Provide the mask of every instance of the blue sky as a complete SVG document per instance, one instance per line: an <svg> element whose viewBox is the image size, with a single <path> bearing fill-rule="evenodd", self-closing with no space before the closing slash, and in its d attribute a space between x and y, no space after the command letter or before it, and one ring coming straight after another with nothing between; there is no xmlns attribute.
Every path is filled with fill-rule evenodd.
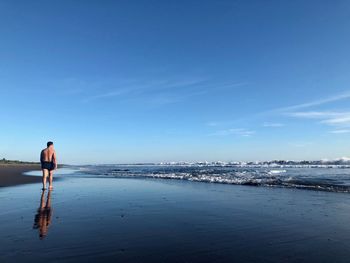
<svg viewBox="0 0 350 263"><path fill-rule="evenodd" d="M108 163L211 160L317 159L350 156L350 51L350 1L134 1L0 1L0 124L0 157L35 161L47 140L54 140L61 162L66 163Z"/></svg>

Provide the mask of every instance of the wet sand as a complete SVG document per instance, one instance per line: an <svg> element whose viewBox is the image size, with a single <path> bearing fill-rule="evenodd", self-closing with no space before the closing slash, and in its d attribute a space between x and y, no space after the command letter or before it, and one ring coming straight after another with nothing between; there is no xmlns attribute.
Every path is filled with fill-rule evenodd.
<svg viewBox="0 0 350 263"><path fill-rule="evenodd" d="M350 254L350 226L349 221L350 199L348 194L277 188L223 185L172 180L148 179L88 178L77 175L71 176L57 176L62 179L54 182L55 190L42 194L38 185L32 184L4 188L0 189L1 208L0 213L0 262L129 262L300 262L349 262Z"/></svg>
<svg viewBox="0 0 350 263"><path fill-rule="evenodd" d="M0 187L10 186L24 184L41 182L41 178L40 177L28 176L22 174L26 172L33 170L39 170L41 169L39 164L0 164Z"/></svg>

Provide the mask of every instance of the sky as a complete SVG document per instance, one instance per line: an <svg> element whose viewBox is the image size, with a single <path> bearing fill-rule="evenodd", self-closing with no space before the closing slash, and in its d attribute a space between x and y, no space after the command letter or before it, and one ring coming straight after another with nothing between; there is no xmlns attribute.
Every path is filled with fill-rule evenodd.
<svg viewBox="0 0 350 263"><path fill-rule="evenodd" d="M281 159L296 160L332 159L350 155L350 15L350 2L346 0L286 0L248 1L198 0L160 1L147 0L93 1L89 0L63 1L26 1L0 0L0 158L37 161L41 150L50 139L54 142L60 163L71 164L125 163L175 161L247 161Z"/></svg>

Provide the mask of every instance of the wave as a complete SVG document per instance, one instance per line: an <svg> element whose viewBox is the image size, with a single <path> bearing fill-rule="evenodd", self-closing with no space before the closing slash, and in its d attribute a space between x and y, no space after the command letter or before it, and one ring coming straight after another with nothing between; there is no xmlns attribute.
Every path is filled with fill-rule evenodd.
<svg viewBox="0 0 350 263"><path fill-rule="evenodd" d="M350 169L332 169L332 171L323 169L300 168L296 167L292 169L266 169L266 167L253 168L213 167L174 166L136 165L110 165L106 166L100 165L95 166L87 166L79 168L81 173L102 177L111 177L124 178L126 177L139 178L176 179L197 182L216 183L238 185L264 186L275 187L296 188L300 189L326 191L335 192L350 193Z"/></svg>
<svg viewBox="0 0 350 263"><path fill-rule="evenodd" d="M269 174L278 174L285 173L288 171L284 170L271 170L270 169Z"/></svg>

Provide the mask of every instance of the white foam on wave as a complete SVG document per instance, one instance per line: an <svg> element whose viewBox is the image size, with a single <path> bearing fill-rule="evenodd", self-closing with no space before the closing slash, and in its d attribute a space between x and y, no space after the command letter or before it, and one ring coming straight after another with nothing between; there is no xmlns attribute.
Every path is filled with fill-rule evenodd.
<svg viewBox="0 0 350 263"><path fill-rule="evenodd" d="M291 168L286 169L286 166L278 167L271 167L267 166L259 167L209 167L177 166L144 166L143 165L126 167L122 166L109 167L103 166L95 166L89 171L84 171L84 173L101 176L116 177L143 177L165 179L176 179L198 182L219 183L228 184L265 186L275 186L308 189L315 189L338 192L350 192L350 184L346 181L348 177L344 178L350 171L343 170L338 166L338 173L318 170L305 170L305 166Z"/></svg>
<svg viewBox="0 0 350 263"><path fill-rule="evenodd" d="M284 170L271 170L267 173L271 175L286 173L288 171Z"/></svg>

